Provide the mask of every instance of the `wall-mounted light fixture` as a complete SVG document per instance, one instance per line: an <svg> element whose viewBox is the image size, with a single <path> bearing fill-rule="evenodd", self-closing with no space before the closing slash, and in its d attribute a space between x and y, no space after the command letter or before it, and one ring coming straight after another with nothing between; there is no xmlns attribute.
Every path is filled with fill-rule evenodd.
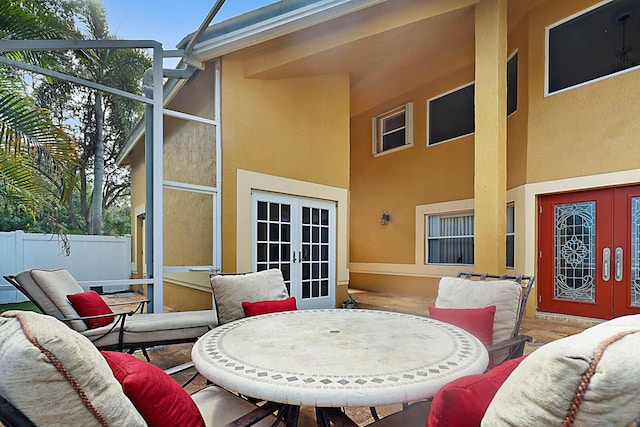
<svg viewBox="0 0 640 427"><path fill-rule="evenodd" d="M388 212L384 210L380 219L381 225L386 225L388 224L390 220L390 216Z"/></svg>

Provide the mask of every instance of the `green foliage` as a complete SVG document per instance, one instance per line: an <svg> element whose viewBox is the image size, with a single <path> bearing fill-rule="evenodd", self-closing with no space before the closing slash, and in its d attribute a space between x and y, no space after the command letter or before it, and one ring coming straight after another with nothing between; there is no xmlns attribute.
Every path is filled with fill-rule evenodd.
<svg viewBox="0 0 640 427"><path fill-rule="evenodd" d="M59 124L55 124L48 110L38 106L27 90L25 73L5 66L0 66L0 206L15 206L14 213L25 212L25 218L40 216L42 222L55 226L57 234L64 234L64 228L56 221L56 213L64 200L69 200L76 184L75 173L77 165L76 151L70 137ZM75 37L69 0L50 0L46 2L34 0L0 0L0 39L51 39ZM63 56L56 53L35 51L27 52L12 51L3 53L10 58L53 68L62 61Z"/></svg>
<svg viewBox="0 0 640 427"><path fill-rule="evenodd" d="M130 233L130 220L123 204L128 203L129 187L129 170L116 166L115 159L135 124L142 115L143 107L140 103L106 93L97 95L95 90L55 79L32 76L26 80L26 73L9 67L0 66L0 230L21 230L47 233L88 232L90 228L97 233L122 235ZM20 40L35 39L112 39L102 1L96 0L0 0L0 38ZM79 51L33 52L3 52L12 59L28 62L134 93L141 93L141 81L144 71L151 66L151 61L142 50L130 49L81 50ZM99 230L101 215L105 228Z"/></svg>
<svg viewBox="0 0 640 427"><path fill-rule="evenodd" d="M104 212L103 221L103 233L109 235L122 236L131 234L131 227L130 206L128 204L117 207L112 207Z"/></svg>
<svg viewBox="0 0 640 427"><path fill-rule="evenodd" d="M15 310L28 311L33 311L38 313L42 313L31 301L25 301L27 302L14 303L4 304L0 304L0 313L7 311Z"/></svg>

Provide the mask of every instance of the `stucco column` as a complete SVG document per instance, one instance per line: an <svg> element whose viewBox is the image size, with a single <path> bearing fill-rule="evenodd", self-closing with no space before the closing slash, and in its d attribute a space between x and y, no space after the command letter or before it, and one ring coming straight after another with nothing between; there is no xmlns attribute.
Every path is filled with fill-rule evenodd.
<svg viewBox="0 0 640 427"><path fill-rule="evenodd" d="M479 272L499 273L504 271L506 262L506 92L507 10L507 0L480 0L475 7L475 169L474 192L475 201L474 244L475 270Z"/></svg>

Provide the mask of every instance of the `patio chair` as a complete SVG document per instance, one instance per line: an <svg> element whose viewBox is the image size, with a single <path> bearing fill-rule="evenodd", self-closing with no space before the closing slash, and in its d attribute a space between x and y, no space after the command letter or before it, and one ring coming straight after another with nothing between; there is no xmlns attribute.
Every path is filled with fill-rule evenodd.
<svg viewBox="0 0 640 427"><path fill-rule="evenodd" d="M175 381L159 368L132 355L118 352L100 351L86 338L73 332L60 321L50 316L28 311L11 311L0 314L0 422L7 427L46 426L94 426L105 425L134 427L138 426L197 425L216 427L228 425L238 418L242 418L242 426L258 420L257 426L281 425L273 414L274 405L260 407L217 386L208 386L190 395Z"/></svg>
<svg viewBox="0 0 640 427"><path fill-rule="evenodd" d="M6 280L18 289L44 313L52 316L64 322L71 328L89 339L99 349L120 351L142 349L148 359L145 349L152 346L194 342L206 332L217 325L216 315L213 310L161 313L136 313L129 311L114 313L98 295L84 290L70 273L66 269L50 270L33 269L22 272L15 276L3 276ZM69 300L70 296L80 296L80 301L87 304L82 306L72 304Z"/></svg>
<svg viewBox="0 0 640 427"><path fill-rule="evenodd" d="M481 310L492 311L486 307L495 306L495 315L489 320L488 333L489 342L485 344L490 355L493 366L523 355L526 342L532 342L532 337L519 333L528 297L533 287L535 280L534 276L514 275L498 275L482 273L460 272L456 278L444 277L440 280L434 313L443 308L446 318L440 318L431 313L431 317L438 318L466 329L464 323L472 322L470 333L475 333L481 326L482 320L472 316L464 318L475 310Z"/></svg>
<svg viewBox="0 0 640 427"><path fill-rule="evenodd" d="M460 272L456 277L443 277L440 282L434 308L429 308L430 317L458 326L471 332L485 344L490 356L490 368L523 355L526 342L532 341L532 337L518 334L527 301L535 280L533 276L496 275L483 273ZM410 419L416 415L419 419L423 413L419 408L409 408L405 405L408 414L401 415ZM380 420L375 407L370 408L374 420Z"/></svg>
<svg viewBox="0 0 640 427"><path fill-rule="evenodd" d="M263 314L271 312L293 310L297 309L295 297L290 297L280 269L269 269L257 272L224 274L212 274L210 279L217 318L220 325L251 315Z"/></svg>
<svg viewBox="0 0 640 427"><path fill-rule="evenodd" d="M509 360L484 373L459 378L443 386L431 401L388 416L367 426L372 427L396 427L417 426L438 427L465 426L469 427L494 426L637 426L640 419L640 396L637 391L640 374L637 355L640 351L640 315L629 315L604 322L576 334L545 344L527 356Z"/></svg>

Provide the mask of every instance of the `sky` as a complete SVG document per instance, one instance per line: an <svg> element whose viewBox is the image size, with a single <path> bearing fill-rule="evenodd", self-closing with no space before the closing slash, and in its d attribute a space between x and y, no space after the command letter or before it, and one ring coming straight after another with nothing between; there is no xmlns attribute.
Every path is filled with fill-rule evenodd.
<svg viewBox="0 0 640 427"><path fill-rule="evenodd" d="M155 40L162 43L165 50L175 49L176 44L188 34L197 30L204 19L215 3L215 0L103 0L110 32L121 39L136 40ZM251 11L265 5L276 2L276 0L226 0L222 7L214 19L214 23Z"/></svg>

